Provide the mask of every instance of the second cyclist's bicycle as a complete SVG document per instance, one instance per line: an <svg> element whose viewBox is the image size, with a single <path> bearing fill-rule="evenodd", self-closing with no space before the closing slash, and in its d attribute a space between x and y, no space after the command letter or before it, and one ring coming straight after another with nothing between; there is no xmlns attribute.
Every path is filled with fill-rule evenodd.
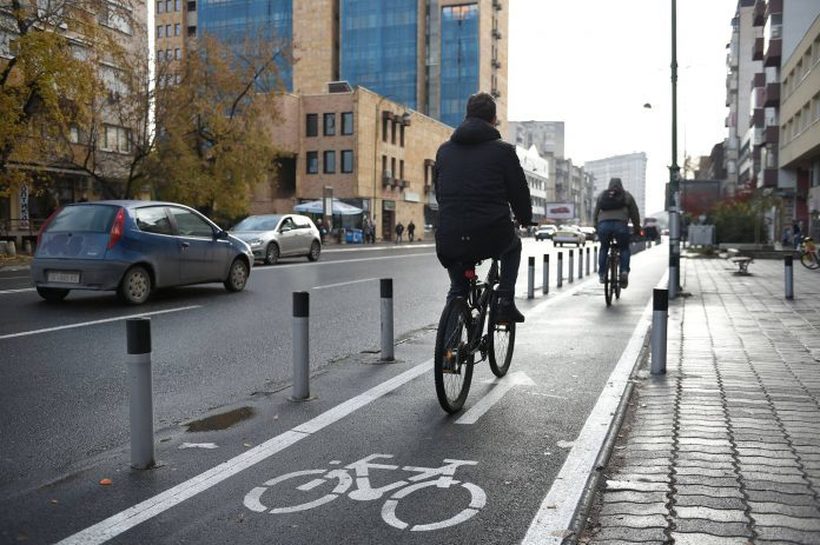
<svg viewBox="0 0 820 545"><path fill-rule="evenodd" d="M619 300L621 291L620 276L620 252L616 238L614 235L610 237L609 246L609 251L607 257L604 275L604 293L607 306L611 306L613 297Z"/></svg>
<svg viewBox="0 0 820 545"><path fill-rule="evenodd" d="M816 269L820 268L820 251L812 238L807 236L802 239L799 250L796 252L797 256L802 265L809 269Z"/></svg>
<svg viewBox="0 0 820 545"><path fill-rule="evenodd" d="M440 318L436 338L434 360L434 371L436 392L440 404L447 413L457 413L463 406L470 388L474 365L488 358L491 370L498 377L504 376L510 367L515 341L515 322L497 320L497 298L495 293L499 283L499 261L493 258L485 281L478 280L474 265L465 268L464 274L469 284L468 297L457 297L447 303Z"/></svg>

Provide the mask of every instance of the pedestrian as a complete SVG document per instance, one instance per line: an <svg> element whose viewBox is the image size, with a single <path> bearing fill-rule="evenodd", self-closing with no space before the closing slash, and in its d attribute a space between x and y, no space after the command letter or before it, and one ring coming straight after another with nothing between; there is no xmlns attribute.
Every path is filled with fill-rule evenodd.
<svg viewBox="0 0 820 545"><path fill-rule="evenodd" d="M450 289L446 300L468 296L469 284L464 273L482 259L499 258L501 267L499 286L495 293L497 300L495 320L501 322L523 322L525 318L516 307L514 297L522 248L522 244L511 218L510 208L521 225L529 225L532 220L532 206L529 188L514 146L502 140L497 128L496 103L491 94L481 92L470 96L467 102L465 118L446 143L440 146L435 160L434 174L439 210L436 234L436 250L439 261L447 269L450 280Z"/></svg>
<svg viewBox="0 0 820 545"><path fill-rule="evenodd" d="M412 243L414 240L414 234L416 226L415 225L412 220L407 224L408 241Z"/></svg>
<svg viewBox="0 0 820 545"><path fill-rule="evenodd" d="M798 222L794 222L792 227L793 245L794 248L797 249L802 241L802 234L800 226Z"/></svg>
<svg viewBox="0 0 820 545"><path fill-rule="evenodd" d="M371 244L375 244L376 231L375 224L375 223L371 221L368 226L368 230L370 238L370 242Z"/></svg>
<svg viewBox="0 0 820 545"><path fill-rule="evenodd" d="M396 239L395 243L397 244L402 242L402 236L405 228L403 224L400 222L395 226Z"/></svg>
<svg viewBox="0 0 820 545"><path fill-rule="evenodd" d="M321 242L324 244L327 233L327 229L324 224L323 220L320 216L316 221L316 225L320 235Z"/></svg>
<svg viewBox="0 0 820 545"><path fill-rule="evenodd" d="M792 242L791 229L790 227L786 226L783 231L782 239L781 240L783 248L787 247L792 246Z"/></svg>

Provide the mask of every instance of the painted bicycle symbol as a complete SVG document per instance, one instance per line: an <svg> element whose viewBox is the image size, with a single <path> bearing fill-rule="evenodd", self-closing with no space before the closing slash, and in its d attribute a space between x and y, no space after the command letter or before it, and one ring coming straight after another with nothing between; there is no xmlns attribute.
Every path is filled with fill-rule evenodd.
<svg viewBox="0 0 820 545"><path fill-rule="evenodd" d="M328 503L346 494L351 499L357 501L375 501L392 492L382 506L381 516L387 524L398 529L417 532L438 530L465 522L478 513L486 504L486 495L482 488L472 483L459 481L453 478L458 467L478 464L474 461L444 459L441 467L436 468L407 466L401 467L402 471L412 472L417 474L376 488L370 485L370 470L398 470L399 466L372 462L381 459L392 459L393 455L381 454L372 454L346 466L338 468L303 470L284 474L265 482L263 486L253 488L245 497L243 503L250 510L258 513L285 514L309 510ZM455 486L463 486L470 494L469 505L450 518L440 521L412 525L398 518L396 512L399 502L417 491L430 487L448 489ZM287 480L317 476L296 487L297 491L308 492L327 484L336 483L331 490L317 499L296 505L273 507L263 503L263 496L273 487ZM331 461L329 465L340 465L341 461ZM277 497L274 492L270 497Z"/></svg>

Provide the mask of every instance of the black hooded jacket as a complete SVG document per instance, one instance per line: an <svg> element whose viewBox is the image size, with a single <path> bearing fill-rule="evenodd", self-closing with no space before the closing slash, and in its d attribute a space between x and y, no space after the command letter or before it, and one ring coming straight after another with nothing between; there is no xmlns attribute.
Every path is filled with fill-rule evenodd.
<svg viewBox="0 0 820 545"><path fill-rule="evenodd" d="M500 134L490 123L478 118L468 117L456 130L448 141L439 148L436 159L435 172L436 195L439 206L439 222L436 234L437 253L440 261L446 268L461 262L471 262L499 255L509 247L516 235L510 212L511 206L517 220L524 226L532 221L530 192L514 146L501 140Z"/></svg>

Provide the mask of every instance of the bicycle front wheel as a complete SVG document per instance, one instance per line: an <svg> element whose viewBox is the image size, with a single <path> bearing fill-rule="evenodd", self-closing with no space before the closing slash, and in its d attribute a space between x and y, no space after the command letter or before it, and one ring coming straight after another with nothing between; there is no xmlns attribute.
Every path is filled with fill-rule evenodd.
<svg viewBox="0 0 820 545"><path fill-rule="evenodd" d="M463 298L456 298L447 303L441 315L436 337L434 360L434 374L436 391L439 403L445 411L452 414L459 411L463 406L469 391L473 370L473 356L468 354L470 321L470 315L466 302Z"/></svg>
<svg viewBox="0 0 820 545"><path fill-rule="evenodd" d="M604 292L605 300L607 307L611 306L614 288L614 284L612 283L610 267L611 255L607 262L607 268L605 269L604 280Z"/></svg>
<svg viewBox="0 0 820 545"><path fill-rule="evenodd" d="M614 286L613 291L616 300L620 298L621 288L620 280L619 276L619 256L613 256L611 259L611 275L613 286Z"/></svg>
<svg viewBox="0 0 820 545"><path fill-rule="evenodd" d="M489 311L488 330L488 345L489 351L488 356L490 368L494 375L498 377L503 377L509 369L514 349L516 326L515 322L497 322L495 318L497 311L497 305L496 298L493 297Z"/></svg>

